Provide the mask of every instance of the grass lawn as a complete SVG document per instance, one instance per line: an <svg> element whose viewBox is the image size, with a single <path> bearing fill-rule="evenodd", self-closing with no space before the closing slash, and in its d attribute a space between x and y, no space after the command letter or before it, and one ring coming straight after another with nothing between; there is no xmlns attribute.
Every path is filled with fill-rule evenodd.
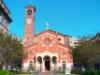
<svg viewBox="0 0 100 75"><path fill-rule="evenodd" d="M35 74L16 74L19 75L37 75ZM68 74L58 73L60 74L56 74L59 75L66 75ZM77 74L69 74L72 75L79 75Z"/></svg>
<svg viewBox="0 0 100 75"><path fill-rule="evenodd" d="M23 73L21 74L15 74L18 75L37 75L34 73L26 73L28 74Z"/></svg>

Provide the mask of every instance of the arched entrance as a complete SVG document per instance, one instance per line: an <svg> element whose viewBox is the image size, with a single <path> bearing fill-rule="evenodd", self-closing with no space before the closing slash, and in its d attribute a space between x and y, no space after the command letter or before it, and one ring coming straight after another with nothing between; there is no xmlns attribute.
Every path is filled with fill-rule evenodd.
<svg viewBox="0 0 100 75"><path fill-rule="evenodd" d="M37 60L38 60L39 65L40 63L40 72L42 70L42 66L41 68L42 62L42 57L40 56L38 56Z"/></svg>
<svg viewBox="0 0 100 75"><path fill-rule="evenodd" d="M50 58L47 54L45 57L44 55L44 63L45 69L46 71L50 71Z"/></svg>

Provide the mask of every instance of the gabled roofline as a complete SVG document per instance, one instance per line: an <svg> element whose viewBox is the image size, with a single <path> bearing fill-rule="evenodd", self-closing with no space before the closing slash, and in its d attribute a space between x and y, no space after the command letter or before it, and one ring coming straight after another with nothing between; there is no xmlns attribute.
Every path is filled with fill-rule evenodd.
<svg viewBox="0 0 100 75"><path fill-rule="evenodd" d="M48 32L53 34L60 35L65 37L69 35L65 35L61 33L54 31L50 29L49 29L47 30L46 30L37 34L34 35L37 36L38 36L44 33Z"/></svg>

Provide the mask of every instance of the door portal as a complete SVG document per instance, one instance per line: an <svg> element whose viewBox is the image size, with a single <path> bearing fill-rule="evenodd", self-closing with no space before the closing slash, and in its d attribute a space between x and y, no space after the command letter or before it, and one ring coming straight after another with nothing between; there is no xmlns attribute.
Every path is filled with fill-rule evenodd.
<svg viewBox="0 0 100 75"><path fill-rule="evenodd" d="M45 69L46 71L50 71L50 57L49 56L45 56L44 59L45 64L44 62Z"/></svg>
<svg viewBox="0 0 100 75"><path fill-rule="evenodd" d="M50 71L50 61L45 61L45 69L46 71Z"/></svg>

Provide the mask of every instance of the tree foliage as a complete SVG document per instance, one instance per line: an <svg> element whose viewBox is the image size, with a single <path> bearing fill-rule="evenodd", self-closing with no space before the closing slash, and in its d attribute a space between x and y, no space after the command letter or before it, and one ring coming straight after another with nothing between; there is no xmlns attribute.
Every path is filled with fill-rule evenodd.
<svg viewBox="0 0 100 75"><path fill-rule="evenodd" d="M20 65L24 56L23 48L23 44L22 46L21 41L20 42L17 38L13 37L9 34L0 32L0 68L5 67L6 67L7 70L8 68L8 66L13 67L14 66L15 67Z"/></svg>
<svg viewBox="0 0 100 75"><path fill-rule="evenodd" d="M85 67L86 68L92 68L96 67L97 63L98 64L100 65L100 42L94 41L96 42L92 42L91 40L81 40L81 41L77 47L73 49L73 52L74 64L78 64Z"/></svg>

